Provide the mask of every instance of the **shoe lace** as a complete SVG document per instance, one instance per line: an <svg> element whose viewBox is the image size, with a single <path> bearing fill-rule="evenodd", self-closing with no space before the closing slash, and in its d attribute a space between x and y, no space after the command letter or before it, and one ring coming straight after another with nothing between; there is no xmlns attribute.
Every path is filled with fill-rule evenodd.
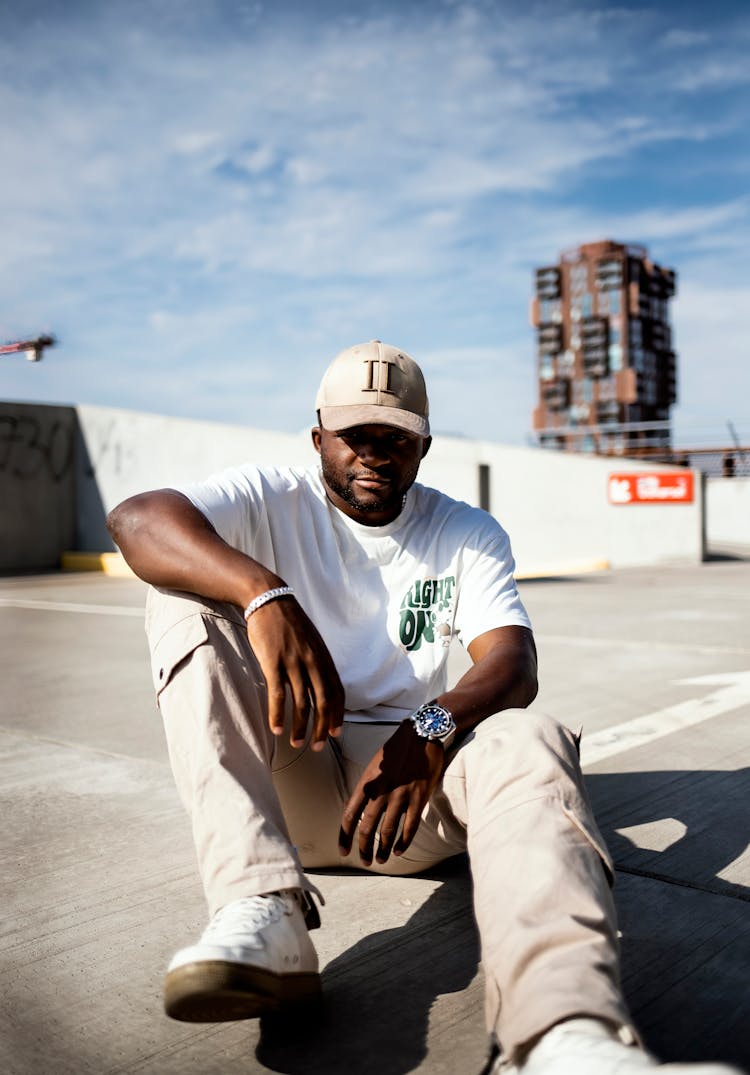
<svg viewBox="0 0 750 1075"><path fill-rule="evenodd" d="M203 934L202 942L209 943L216 941L225 944L232 941L241 941L247 943L250 937L281 917L287 910L285 902L278 894L240 898L226 905L217 912Z"/></svg>

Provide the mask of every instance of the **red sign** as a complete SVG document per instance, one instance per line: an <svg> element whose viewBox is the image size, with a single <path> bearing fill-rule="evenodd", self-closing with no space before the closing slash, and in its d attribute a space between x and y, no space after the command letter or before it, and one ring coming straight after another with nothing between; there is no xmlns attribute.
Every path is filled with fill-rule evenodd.
<svg viewBox="0 0 750 1075"><path fill-rule="evenodd" d="M694 499L694 476L691 470L683 473L667 472L639 473L635 472L610 474L608 480L608 500L611 505L624 505L638 503L692 503Z"/></svg>

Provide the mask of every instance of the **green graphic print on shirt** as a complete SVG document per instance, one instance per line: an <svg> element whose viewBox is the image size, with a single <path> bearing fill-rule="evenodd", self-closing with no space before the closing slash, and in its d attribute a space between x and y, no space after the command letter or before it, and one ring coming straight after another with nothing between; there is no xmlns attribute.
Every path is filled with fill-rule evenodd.
<svg viewBox="0 0 750 1075"><path fill-rule="evenodd" d="M418 650L423 641L431 644L436 641L436 629L441 623L449 624L451 601L455 585L455 576L451 575L438 579L415 580L401 601L399 631L401 643L407 651ZM437 639L443 640L438 630ZM450 628L446 634L450 637Z"/></svg>

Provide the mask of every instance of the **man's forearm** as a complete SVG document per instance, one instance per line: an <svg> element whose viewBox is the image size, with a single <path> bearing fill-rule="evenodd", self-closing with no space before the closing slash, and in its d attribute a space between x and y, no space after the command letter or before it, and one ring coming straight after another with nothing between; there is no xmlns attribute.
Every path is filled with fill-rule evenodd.
<svg viewBox="0 0 750 1075"><path fill-rule="evenodd" d="M256 561L228 545L198 509L183 495L172 490L157 490L130 498L111 511L107 518L108 530L135 574L152 585L191 592L216 600L228 601L243 607L259 593L285 583L282 579Z"/></svg>
<svg viewBox="0 0 750 1075"><path fill-rule="evenodd" d="M440 695L438 701L452 712L459 732L470 730L491 714L510 708L526 708L537 695L537 669L536 650L531 632L521 627L508 627L488 634L471 645L469 651L474 663L452 690Z"/></svg>

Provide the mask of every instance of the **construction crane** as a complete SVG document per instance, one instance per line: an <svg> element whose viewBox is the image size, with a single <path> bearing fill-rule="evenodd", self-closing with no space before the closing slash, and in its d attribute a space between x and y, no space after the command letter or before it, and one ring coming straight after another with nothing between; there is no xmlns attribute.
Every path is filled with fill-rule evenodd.
<svg viewBox="0 0 750 1075"><path fill-rule="evenodd" d="M44 349L55 345L56 341L55 337L50 335L42 335L37 338L13 342L5 344L0 344L0 355L19 353L23 352L28 361L37 362L41 360L43 356Z"/></svg>

